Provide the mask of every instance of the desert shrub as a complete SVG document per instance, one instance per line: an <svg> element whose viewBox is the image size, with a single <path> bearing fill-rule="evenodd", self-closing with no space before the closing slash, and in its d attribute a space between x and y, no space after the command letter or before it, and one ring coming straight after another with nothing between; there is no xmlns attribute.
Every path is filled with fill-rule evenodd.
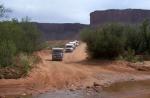
<svg viewBox="0 0 150 98"><path fill-rule="evenodd" d="M89 54L92 58L107 58L111 59L118 56L119 54L123 52L125 43L124 32L123 34L124 30L124 29L122 25L116 24L109 24L102 27L94 28L87 29L82 31L81 36L82 40L87 43L87 50Z"/></svg>
<svg viewBox="0 0 150 98"><path fill-rule="evenodd" d="M29 56L25 54L20 54L18 60L19 58L19 62L18 67L20 67L22 69L22 73L23 75L27 75L30 69L31 69L31 64L30 66L31 62L29 60Z"/></svg>
<svg viewBox="0 0 150 98"><path fill-rule="evenodd" d="M129 25L113 24L103 25L105 26L91 27L86 29L82 31L81 32L81 38L87 45L87 51L90 57L95 58L115 58L119 56L121 56L128 61L135 61L139 59L136 55L144 55L148 56L150 53L150 25L148 20L146 20L140 25ZM125 54L127 55L124 55Z"/></svg>
<svg viewBox="0 0 150 98"><path fill-rule="evenodd" d="M142 53L146 53L144 52L149 53L150 53L150 27L149 20L145 20L140 27L140 32L139 37L140 35L140 40L139 51Z"/></svg>
<svg viewBox="0 0 150 98"><path fill-rule="evenodd" d="M41 60L41 58L36 55L24 53L20 53L22 54L19 54L18 58L17 56L18 62L17 61L15 65L19 68L20 68L21 72L21 74L20 72L21 76L25 76L29 74L27 73L33 68L35 64L39 63Z"/></svg>
<svg viewBox="0 0 150 98"><path fill-rule="evenodd" d="M40 33L37 28L34 24L30 22L28 17L24 18L23 18L21 22L14 18L12 21L0 21L0 79L3 78L9 79L12 78L19 78L28 74L29 70L33 67L30 67L37 62L38 59L39 61L38 57L32 56L33 52L39 49L41 49L40 37ZM6 12L7 12L11 11L7 9L2 5L0 5L0 18L5 18ZM19 55L21 54L27 54L25 55Z"/></svg>
<svg viewBox="0 0 150 98"><path fill-rule="evenodd" d="M15 56L16 52L16 47L14 43L12 42L14 41L6 41L4 40L0 42L0 67L11 66L13 63L13 57Z"/></svg>
<svg viewBox="0 0 150 98"><path fill-rule="evenodd" d="M146 20L139 26L134 27L136 26L134 26L126 28L125 29L125 35L127 40L126 41L126 46L125 44L126 48L125 46L126 49L130 48L134 50L135 52L135 54L141 54L143 55L148 53L149 55L150 51L150 27L149 22L150 21Z"/></svg>
<svg viewBox="0 0 150 98"><path fill-rule="evenodd" d="M25 53L22 53L20 54L13 58L15 59L13 60L14 66L10 66L2 67L0 69L0 79L17 79L19 78L28 76L29 73L32 68L36 66L34 66L37 62L38 64L41 60L38 56Z"/></svg>
<svg viewBox="0 0 150 98"><path fill-rule="evenodd" d="M2 67L6 67L12 65L13 65L13 59L17 54L24 53L32 54L32 53L40 48L40 33L36 27L31 23L27 21L18 22L18 20L14 19L11 21L1 21L0 24L0 60L0 66Z"/></svg>
<svg viewBox="0 0 150 98"><path fill-rule="evenodd" d="M142 62L143 61L143 57L136 55L134 50L129 48L128 47L127 51L120 55L117 59L120 60L124 60L135 63L135 62L140 61Z"/></svg>
<svg viewBox="0 0 150 98"><path fill-rule="evenodd" d="M21 23L20 24L23 31L22 33L23 33L22 39L23 41L22 40L20 50L24 52L32 53L32 52L37 50L41 47L39 47L40 43L40 33L36 27L36 26L32 24L34 23L31 23L26 20L27 21L24 21Z"/></svg>
<svg viewBox="0 0 150 98"><path fill-rule="evenodd" d="M124 30L126 39L125 45L125 49L127 52L129 48L133 50L135 50L135 52L138 52L139 51L140 39L139 33L138 30L139 32L138 28L137 28L133 26L128 26L123 28L126 28L124 29L125 31Z"/></svg>

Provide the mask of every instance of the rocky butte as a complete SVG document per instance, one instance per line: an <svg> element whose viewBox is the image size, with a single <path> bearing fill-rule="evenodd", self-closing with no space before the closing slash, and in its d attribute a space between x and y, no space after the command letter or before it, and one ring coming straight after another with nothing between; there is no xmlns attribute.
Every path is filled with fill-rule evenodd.
<svg viewBox="0 0 150 98"><path fill-rule="evenodd" d="M150 10L134 9L127 9L121 10L115 9L112 9L108 10L104 10L92 12L90 15L90 25L100 25L108 23L117 23L132 24L138 24L142 22L146 19L150 19Z"/></svg>
<svg viewBox="0 0 150 98"><path fill-rule="evenodd" d="M150 10L134 9L126 9L122 10L116 9L110 9L112 10L107 10L95 11L90 14L90 25L93 26L98 25L102 25L108 23L115 23L132 24L138 24L142 22L146 19L150 19ZM90 26L88 25L77 23L60 23L62 24L56 23L35 23L40 31L42 32L43 40L68 40L79 39L79 34L80 30L84 28Z"/></svg>

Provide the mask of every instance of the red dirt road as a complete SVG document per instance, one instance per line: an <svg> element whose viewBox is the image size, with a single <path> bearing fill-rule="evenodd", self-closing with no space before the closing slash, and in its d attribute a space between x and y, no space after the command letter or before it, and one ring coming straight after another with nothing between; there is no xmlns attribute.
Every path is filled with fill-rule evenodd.
<svg viewBox="0 0 150 98"><path fill-rule="evenodd" d="M51 61L51 55L49 50L44 50L37 53L37 55L41 57L42 61L42 62L38 64L36 68L35 68L30 72L28 77L20 79L15 80L15 79L6 80L4 79L0 80L0 96L7 95L12 95L21 94L28 93L26 94L35 93L39 93L44 91L57 89L68 88L77 88L89 86L93 85L93 82L96 82L102 85L106 86L112 83L122 81L139 80L143 80L150 79L149 73L145 72L139 72L132 68L128 67L126 62L112 61L100 61L96 60L90 61L86 60L87 56L85 49L86 46L83 42L73 53L69 53L65 54L65 56L63 62L59 62Z"/></svg>

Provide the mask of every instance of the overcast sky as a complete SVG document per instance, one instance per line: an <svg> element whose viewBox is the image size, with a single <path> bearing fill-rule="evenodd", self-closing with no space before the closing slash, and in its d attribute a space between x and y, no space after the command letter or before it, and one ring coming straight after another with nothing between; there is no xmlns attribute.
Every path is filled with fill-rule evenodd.
<svg viewBox="0 0 150 98"><path fill-rule="evenodd" d="M90 18L89 14L94 11L96 10L115 9L124 9L128 8L145 9L150 9L150 0L0 0L5 7L8 8L12 9L11 17L15 17L21 19L22 17L29 16L32 20L33 21L45 23L84 23L89 24Z"/></svg>

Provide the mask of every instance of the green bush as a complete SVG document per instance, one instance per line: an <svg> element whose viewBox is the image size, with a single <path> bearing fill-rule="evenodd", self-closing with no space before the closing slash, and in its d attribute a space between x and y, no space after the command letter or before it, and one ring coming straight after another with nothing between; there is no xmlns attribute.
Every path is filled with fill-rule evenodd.
<svg viewBox="0 0 150 98"><path fill-rule="evenodd" d="M15 56L16 52L16 48L15 44L11 41L6 41L4 40L0 42L0 67L2 67L11 66L13 63L13 57Z"/></svg>
<svg viewBox="0 0 150 98"><path fill-rule="evenodd" d="M140 60L141 58L135 55L135 51L132 49L128 48L128 50L122 55L124 60L131 62L133 62L142 61Z"/></svg>
<svg viewBox="0 0 150 98"><path fill-rule="evenodd" d="M13 65L13 58L18 54L22 53L26 53L30 54L35 51L39 49L40 43L40 33L33 23L31 23L26 20L27 21L18 22L18 20L14 19L11 21L1 21L0 24L0 65L1 67L5 67Z"/></svg>
<svg viewBox="0 0 150 98"><path fill-rule="evenodd" d="M19 78L28 74L29 70L31 69L31 65L35 64L37 61L38 59L39 61L38 57L32 56L32 53L37 50L40 49L41 44L40 43L40 33L34 24L30 22L28 17L25 18L21 20L23 21L20 22L16 19L15 18L10 21L0 21L0 79L3 78L10 79L14 78L13 79ZM0 18L4 18L2 17L6 16L6 12L10 12L10 10L5 8L3 5L0 5ZM27 54L25 55L19 55L21 54Z"/></svg>
<svg viewBox="0 0 150 98"><path fill-rule="evenodd" d="M82 31L81 36L82 40L87 43L87 48L89 55L93 58L107 58L111 59L117 56L121 53L123 52L125 40L123 33L124 29L123 26L122 26L118 24L112 24L110 25L106 25L102 27L98 28L87 29Z"/></svg>
<svg viewBox="0 0 150 98"><path fill-rule="evenodd" d="M20 50L24 52L32 53L33 51L38 50L40 43L40 33L36 27L36 26L31 23L24 21L26 22L23 22L20 24L22 29L23 29L23 33L22 31L23 35L22 38L23 42L22 40L21 45Z"/></svg>
<svg viewBox="0 0 150 98"><path fill-rule="evenodd" d="M132 26L123 27L125 28L124 31L125 29L124 33L125 32L126 41L125 45L125 49L127 52L129 48L135 50L135 52L138 52L139 50L140 40L139 31L138 33L138 28L137 28L133 26L131 27Z"/></svg>
<svg viewBox="0 0 150 98"><path fill-rule="evenodd" d="M29 59L29 56L24 54L20 54L19 57L19 63L18 67L21 67L22 71L22 75L26 76L31 68L31 63Z"/></svg>
<svg viewBox="0 0 150 98"><path fill-rule="evenodd" d="M150 27L149 20L145 20L140 27L140 32L139 37L140 35L140 40L141 44L140 42L139 48L140 52L144 53L147 52L145 53L150 53Z"/></svg>
<svg viewBox="0 0 150 98"><path fill-rule="evenodd" d="M135 54L143 54L141 55L145 54L150 53L150 27L149 22L150 21L146 20L139 26L133 27L134 26L130 27L124 29L126 30L125 32L126 36L125 34L127 40L126 43L126 47L125 47L126 49L129 48L133 49L135 52Z"/></svg>
<svg viewBox="0 0 150 98"><path fill-rule="evenodd" d="M87 51L90 57L93 58L115 58L121 55L122 57L125 53L129 53L123 57L127 60L134 59L136 59L136 55L145 55L150 54L150 25L148 20L146 20L140 25L131 25L113 24L108 24L103 26L93 27L88 28L82 31L81 32L81 38L87 45ZM130 50L134 51L134 55L132 54Z"/></svg>
<svg viewBox="0 0 150 98"><path fill-rule="evenodd" d="M0 70L0 79L17 79L22 77L26 77L29 73L29 71L33 68L35 64L39 63L41 60L38 56L30 54L31 55L24 53L20 53L22 54L18 54L15 58L14 56L13 63L15 66L11 66L1 67Z"/></svg>

